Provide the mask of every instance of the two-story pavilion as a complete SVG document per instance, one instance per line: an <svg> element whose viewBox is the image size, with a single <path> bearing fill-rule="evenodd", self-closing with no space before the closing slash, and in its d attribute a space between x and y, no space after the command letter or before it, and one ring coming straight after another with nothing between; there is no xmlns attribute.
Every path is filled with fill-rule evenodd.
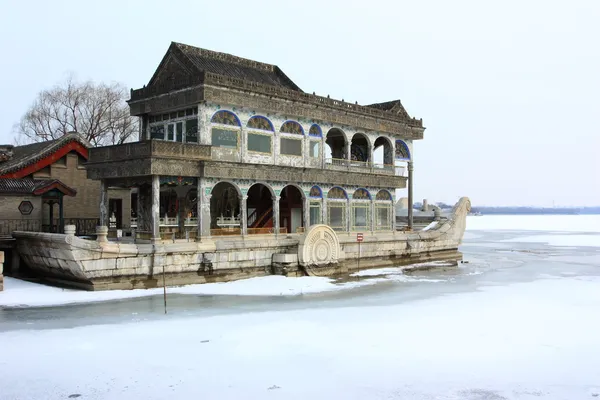
<svg viewBox="0 0 600 400"><path fill-rule="evenodd" d="M173 42L146 87L131 91L130 112L141 119L139 142L91 149L87 166L89 178L101 180L101 225L108 226L107 187L137 188L137 229L155 241L164 238L194 236L200 238L209 236L296 233L313 224L327 224L338 232L389 232L395 229L395 189L409 187L409 197L412 204L412 141L423 138L424 127L421 120L410 117L399 100L364 106L304 92L276 66Z"/></svg>

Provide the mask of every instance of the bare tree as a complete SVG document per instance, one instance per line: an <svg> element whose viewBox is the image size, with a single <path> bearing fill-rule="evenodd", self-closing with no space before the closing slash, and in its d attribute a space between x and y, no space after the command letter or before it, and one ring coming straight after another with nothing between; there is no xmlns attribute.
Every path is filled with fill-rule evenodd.
<svg viewBox="0 0 600 400"><path fill-rule="evenodd" d="M40 92L34 102L15 127L18 142L37 142L56 139L72 131L80 133L94 146L121 144L135 138L138 132L138 119L129 115L129 109L126 103L128 92L124 85L116 83L109 84L103 83L96 84L90 81L78 82L71 76L64 82L50 89Z"/></svg>

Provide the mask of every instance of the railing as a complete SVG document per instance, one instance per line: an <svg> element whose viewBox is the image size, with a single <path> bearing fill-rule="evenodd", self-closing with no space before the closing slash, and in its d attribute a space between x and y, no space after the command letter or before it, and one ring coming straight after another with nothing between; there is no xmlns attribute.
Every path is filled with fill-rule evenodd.
<svg viewBox="0 0 600 400"><path fill-rule="evenodd" d="M328 166L343 167L347 167L348 165L348 160L346 159L330 158L326 158L326 163Z"/></svg>
<svg viewBox="0 0 600 400"><path fill-rule="evenodd" d="M370 163L367 161L363 161L351 160L349 163L350 168L355 168L363 170L369 170L370 168Z"/></svg>
<svg viewBox="0 0 600 400"><path fill-rule="evenodd" d="M332 158L326 158L326 168L331 169L339 169L341 168L349 170L361 171L380 174L403 176L404 167L396 167L392 164L374 163L367 161L361 161Z"/></svg>
<svg viewBox="0 0 600 400"><path fill-rule="evenodd" d="M241 225L241 221L239 217L224 217L222 216L217 218L217 226L222 227L220 228L233 227L240 227Z"/></svg>
<svg viewBox="0 0 600 400"><path fill-rule="evenodd" d="M179 218L177 217L170 217L166 216L162 218L159 218L159 226L178 226L179 224Z"/></svg>
<svg viewBox="0 0 600 400"><path fill-rule="evenodd" d="M89 158L88 163L101 163L153 157L166 158L182 158L188 160L207 160L211 158L211 146L204 145L183 143L160 140L143 140L143 141L93 148L89 148Z"/></svg>
<svg viewBox="0 0 600 400"><path fill-rule="evenodd" d="M275 228L271 227L265 227L263 228L248 228L248 233L249 235L258 234L271 234L275 233ZM287 232L287 228L283 227L285 228L280 228L279 233L282 234L286 234Z"/></svg>
<svg viewBox="0 0 600 400"><path fill-rule="evenodd" d="M184 226L197 226L198 222L198 218L192 217L187 217L184 222Z"/></svg>
<svg viewBox="0 0 600 400"><path fill-rule="evenodd" d="M0 222L0 235L5 236L10 236L15 231L42 232L49 232L58 233L61 229L59 219L54 219L52 223L44 224L39 220L33 219L2 219ZM63 223L65 225L75 225L76 229L76 235L91 235L95 234L97 225L100 221L96 218L64 218Z"/></svg>
<svg viewBox="0 0 600 400"><path fill-rule="evenodd" d="M241 235L241 229L239 228L225 228L223 229L211 229L210 231L212 236L224 236L237 235Z"/></svg>
<svg viewBox="0 0 600 400"><path fill-rule="evenodd" d="M19 231L42 232L42 226L41 221L37 220L6 219L2 219L0 222L0 235L5 236L11 236L13 231Z"/></svg>
<svg viewBox="0 0 600 400"><path fill-rule="evenodd" d="M166 217L164 218L159 218L159 226L179 226L179 217L171 218ZM198 219L194 217L187 217L184 222L184 226L197 226ZM134 217L130 219L130 226L133 230L138 227L138 218Z"/></svg>
<svg viewBox="0 0 600 400"><path fill-rule="evenodd" d="M402 166L397 166L399 167L395 167L395 175L398 176L406 176L406 167Z"/></svg>

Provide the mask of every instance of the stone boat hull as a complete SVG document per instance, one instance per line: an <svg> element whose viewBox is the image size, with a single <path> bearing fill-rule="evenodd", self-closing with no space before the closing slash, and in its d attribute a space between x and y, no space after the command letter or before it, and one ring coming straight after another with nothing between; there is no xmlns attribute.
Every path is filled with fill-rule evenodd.
<svg viewBox="0 0 600 400"><path fill-rule="evenodd" d="M198 242L167 242L148 244L91 241L65 234L15 232L18 251L23 261L30 270L46 280L88 290L148 288L162 286L164 277L167 285L230 281L243 278L276 274L291 276L314 275L326 276L346 273L361 269L402 265L441 260L461 260L463 255L458 251L466 226L466 217L471 208L469 198L461 198L449 216L434 222L420 232L364 232L364 241L358 244L356 233L335 233L328 225L313 225L304 234L282 235L254 235L234 237L204 238Z"/></svg>

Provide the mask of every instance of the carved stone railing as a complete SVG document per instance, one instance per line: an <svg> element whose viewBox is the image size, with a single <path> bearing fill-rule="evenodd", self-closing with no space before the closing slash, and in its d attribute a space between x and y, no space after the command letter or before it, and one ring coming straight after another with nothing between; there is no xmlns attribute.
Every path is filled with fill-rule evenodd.
<svg viewBox="0 0 600 400"><path fill-rule="evenodd" d="M407 123L409 126L423 128L422 119L408 117L388 111L329 98L277 86L268 85L207 72L201 74L159 85L155 85L134 90L132 88L130 102L142 100L155 96L186 88L197 86L204 84L209 85L222 86L280 98L312 104L319 106L324 106L346 112Z"/></svg>
<svg viewBox="0 0 600 400"><path fill-rule="evenodd" d="M89 158L88 163L98 163L120 161L152 157L161 158L176 158L190 160L207 160L211 158L211 146L173 142L158 140L144 140L144 141L94 148L89 149Z"/></svg>
<svg viewBox="0 0 600 400"><path fill-rule="evenodd" d="M212 84L245 90L270 96L276 96L285 98L290 100L301 101L331 108L335 108L345 112L350 112L398 121L406 122L411 126L422 128L423 126L422 119L411 118L407 118L401 115L379 109L346 102L342 100L338 100L294 90L274 86L266 85L254 82L207 72L204 78L204 84Z"/></svg>
<svg viewBox="0 0 600 400"><path fill-rule="evenodd" d="M390 164L373 163L361 161L332 158L327 158L325 164L327 169L344 170L362 172L377 174L394 175L395 172L394 165Z"/></svg>

